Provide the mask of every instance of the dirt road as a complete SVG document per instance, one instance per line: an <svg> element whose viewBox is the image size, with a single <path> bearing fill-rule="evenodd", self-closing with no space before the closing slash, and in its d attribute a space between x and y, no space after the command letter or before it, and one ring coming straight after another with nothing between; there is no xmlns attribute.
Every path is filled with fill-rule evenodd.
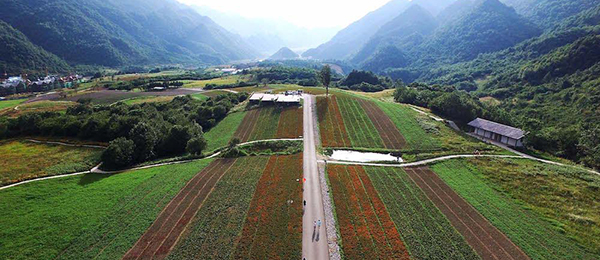
<svg viewBox="0 0 600 260"><path fill-rule="evenodd" d="M317 163L315 134L315 129L313 118L313 107L314 97L310 95L304 95L304 111L303 115L304 125L304 162L304 179L305 177L303 197L307 204L305 210L303 218L303 228L302 251L303 259L310 260L314 260L329 259L324 210ZM315 228L314 222L321 220L321 225Z"/></svg>

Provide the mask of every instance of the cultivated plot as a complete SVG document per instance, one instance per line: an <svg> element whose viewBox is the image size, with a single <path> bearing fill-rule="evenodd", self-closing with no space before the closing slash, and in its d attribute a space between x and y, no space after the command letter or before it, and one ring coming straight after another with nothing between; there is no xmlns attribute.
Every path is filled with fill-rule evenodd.
<svg viewBox="0 0 600 260"><path fill-rule="evenodd" d="M302 154L288 156L275 156L271 157L262 176L259 181L248 212L240 238L233 256L234 259L300 259L302 246L302 185L301 181L303 171Z"/></svg>
<svg viewBox="0 0 600 260"><path fill-rule="evenodd" d="M337 102L351 143L353 148L384 148L383 141L373 123L367 115L360 103L358 99L343 96L345 97L338 97Z"/></svg>
<svg viewBox="0 0 600 260"><path fill-rule="evenodd" d="M366 173L362 167L349 167L332 165L327 167L330 182L342 241L341 243L345 259L364 259L368 258L389 259L409 259L408 253L395 225Z"/></svg>
<svg viewBox="0 0 600 260"><path fill-rule="evenodd" d="M292 107L261 107L248 111L234 135L235 138L239 138L241 142L245 142L257 140L263 140L281 138L297 138L302 135L303 125L302 108Z"/></svg>
<svg viewBox="0 0 600 260"><path fill-rule="evenodd" d="M599 228L591 223L598 217L599 194L594 186L600 183L600 177L594 181L594 176L563 167L544 165L536 162L499 159L479 159L477 160L453 160L437 164L431 167L448 185L521 248L533 259L596 259L599 253L598 240Z"/></svg>
<svg viewBox="0 0 600 260"><path fill-rule="evenodd" d="M317 97L317 111L319 124L320 136L323 147L350 147L351 143L341 114L337 103L337 99L334 95L328 98L322 97Z"/></svg>

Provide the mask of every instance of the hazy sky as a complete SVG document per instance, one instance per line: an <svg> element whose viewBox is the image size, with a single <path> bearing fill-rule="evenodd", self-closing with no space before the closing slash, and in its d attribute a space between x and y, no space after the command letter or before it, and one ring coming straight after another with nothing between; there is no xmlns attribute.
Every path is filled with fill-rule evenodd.
<svg viewBox="0 0 600 260"><path fill-rule="evenodd" d="M228 13L235 13L247 17L276 18L285 20L300 26L309 28L322 27L343 27L357 20L368 13L380 7L390 0L282 0L177 0L183 3L191 5L207 6L220 11Z"/></svg>

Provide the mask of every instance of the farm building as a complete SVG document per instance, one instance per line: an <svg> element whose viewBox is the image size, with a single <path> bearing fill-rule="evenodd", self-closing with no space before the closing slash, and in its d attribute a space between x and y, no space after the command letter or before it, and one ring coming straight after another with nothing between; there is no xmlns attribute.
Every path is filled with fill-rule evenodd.
<svg viewBox="0 0 600 260"><path fill-rule="evenodd" d="M467 124L473 129L473 133L478 136L483 138L504 144L513 147L523 147L523 139L527 133L520 129L498 123L483 119L478 118Z"/></svg>
<svg viewBox="0 0 600 260"><path fill-rule="evenodd" d="M259 93L254 93L249 99L250 103L255 104L271 104L292 105L299 105L302 99L300 95L273 94Z"/></svg>

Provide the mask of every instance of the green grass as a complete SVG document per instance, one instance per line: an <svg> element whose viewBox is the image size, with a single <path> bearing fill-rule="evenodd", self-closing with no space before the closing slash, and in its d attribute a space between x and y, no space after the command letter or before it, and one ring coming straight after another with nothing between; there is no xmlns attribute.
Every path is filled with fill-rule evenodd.
<svg viewBox="0 0 600 260"><path fill-rule="evenodd" d="M360 148L383 148L384 146L383 142L377 130L362 107L356 99L347 97L339 97L337 98L339 109L343 118L346 129L353 147Z"/></svg>
<svg viewBox="0 0 600 260"><path fill-rule="evenodd" d="M0 181L0 185L4 185L23 180L39 177L63 174L89 170L100 162L101 149L72 147L57 145L38 144L22 140L8 140L0 142Z"/></svg>
<svg viewBox="0 0 600 260"><path fill-rule="evenodd" d="M272 139L276 136L278 124L280 119L281 109L274 107L262 107L259 115L258 122L250 136L248 141Z"/></svg>
<svg viewBox="0 0 600 260"><path fill-rule="evenodd" d="M431 137L432 133L427 133L419 123L416 118L420 116L416 111L411 110L409 107L397 104L377 101L376 103L390 118L404 137L410 149L417 150L435 150L440 148L440 144L438 141Z"/></svg>
<svg viewBox="0 0 600 260"><path fill-rule="evenodd" d="M563 167L544 165L533 161L498 159L480 159L476 160L454 160L436 164L431 168L493 224L507 235L514 243L520 247L533 259L597 259L600 252L600 177L584 172Z"/></svg>
<svg viewBox="0 0 600 260"><path fill-rule="evenodd" d="M229 76L223 77L207 80L187 80L183 81L184 85L183 87L186 88L204 88L207 84L224 85L235 84L239 80L243 78L239 75L232 75L234 76Z"/></svg>
<svg viewBox="0 0 600 260"><path fill-rule="evenodd" d="M124 100L118 102L122 102L126 104L131 105L146 103L169 102L171 101L176 97L172 96L139 96L141 97L137 97Z"/></svg>
<svg viewBox="0 0 600 260"><path fill-rule="evenodd" d="M246 114L245 110L244 112L238 112L229 114L228 116L207 132L204 136L208 142L206 150L210 152L215 150L226 146L233 136Z"/></svg>
<svg viewBox="0 0 600 260"><path fill-rule="evenodd" d="M197 94L191 94L190 96L195 99L197 100L204 101L209 99L210 97L200 93L195 93Z"/></svg>
<svg viewBox="0 0 600 260"><path fill-rule="evenodd" d="M464 239L439 210L427 197L425 193L416 186L402 169L398 168L364 167L383 201L403 240L411 256L415 259L479 259L478 255L474 252Z"/></svg>
<svg viewBox="0 0 600 260"><path fill-rule="evenodd" d="M28 99L17 99L15 100L8 100L0 101L0 110L7 108L11 108L16 106L26 101Z"/></svg>
<svg viewBox="0 0 600 260"><path fill-rule="evenodd" d="M199 211L196 218L190 225L188 235L179 242L167 259L229 259L235 247L237 239L244 223L255 189L269 158L265 157L240 158L215 186L214 191L207 199L204 206Z"/></svg>
<svg viewBox="0 0 600 260"><path fill-rule="evenodd" d="M59 256L63 259L120 259L152 223L163 208L194 175L209 164L211 160L203 160L191 163L166 166L111 175L90 174L43 181L27 184L0 191L0 259L54 259Z"/></svg>

